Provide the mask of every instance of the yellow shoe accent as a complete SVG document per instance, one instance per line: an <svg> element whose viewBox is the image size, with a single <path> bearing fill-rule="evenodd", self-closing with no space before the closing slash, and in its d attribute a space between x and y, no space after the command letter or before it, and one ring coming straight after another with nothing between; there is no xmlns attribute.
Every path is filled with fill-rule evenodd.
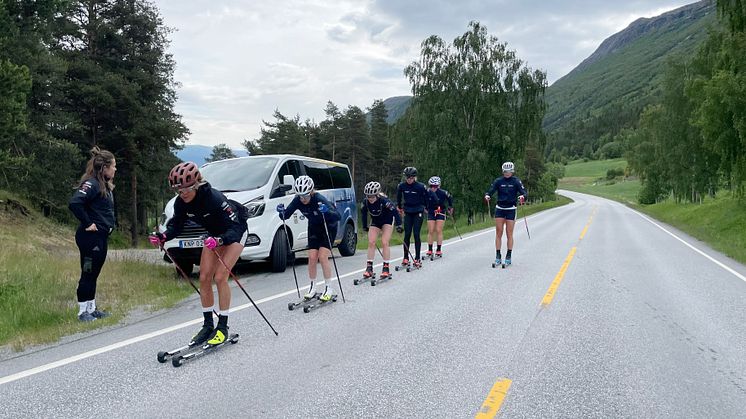
<svg viewBox="0 0 746 419"><path fill-rule="evenodd" d="M332 294L330 293L325 293L320 297L320 301L325 302L327 302L331 300L332 298Z"/></svg>
<svg viewBox="0 0 746 419"><path fill-rule="evenodd" d="M226 337L222 331L220 330L216 330L215 334L211 339L207 341L207 344L212 345L216 345L224 343L226 339Z"/></svg>

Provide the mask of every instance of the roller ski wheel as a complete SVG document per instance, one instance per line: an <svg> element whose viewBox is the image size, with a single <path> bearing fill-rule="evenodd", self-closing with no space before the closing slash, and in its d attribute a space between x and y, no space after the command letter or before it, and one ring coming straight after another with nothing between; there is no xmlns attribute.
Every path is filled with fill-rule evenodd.
<svg viewBox="0 0 746 419"><path fill-rule="evenodd" d="M163 363L167 362L167 352L163 351L159 351L157 355L157 359L159 363Z"/></svg>
<svg viewBox="0 0 746 419"><path fill-rule="evenodd" d="M180 355L173 358L172 359L172 366L177 368L183 365L184 361L184 358Z"/></svg>
<svg viewBox="0 0 746 419"><path fill-rule="evenodd" d="M370 272L370 275L368 276L363 275L363 278L357 279L356 278L353 282L354 285L358 285L369 281L375 281L376 277L376 275L374 272Z"/></svg>
<svg viewBox="0 0 746 419"><path fill-rule="evenodd" d="M502 266L502 260L500 259L496 259L495 262L492 263L492 268L497 268L498 266Z"/></svg>

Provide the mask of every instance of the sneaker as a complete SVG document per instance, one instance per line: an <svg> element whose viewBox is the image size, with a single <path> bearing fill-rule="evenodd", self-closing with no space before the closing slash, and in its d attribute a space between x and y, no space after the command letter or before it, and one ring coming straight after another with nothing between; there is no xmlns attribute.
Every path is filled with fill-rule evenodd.
<svg viewBox="0 0 746 419"><path fill-rule="evenodd" d="M442 257L442 253L443 254L441 250L437 250L435 253L435 256L438 257Z"/></svg>
<svg viewBox="0 0 746 419"><path fill-rule="evenodd" d="M213 334L211 338L205 343L212 346L221 344L225 342L227 338L228 334L227 330L228 328L226 325L225 328L221 327L215 329Z"/></svg>
<svg viewBox="0 0 746 419"><path fill-rule="evenodd" d="M431 250L427 250L426 255L427 256L429 257L433 255L433 251Z"/></svg>
<svg viewBox="0 0 746 419"><path fill-rule="evenodd" d="M511 265L512 263L511 259L507 258L505 260L505 265Z"/></svg>
<svg viewBox="0 0 746 419"><path fill-rule="evenodd" d="M110 316L110 313L96 309L92 312L90 314L97 319L101 319Z"/></svg>
<svg viewBox="0 0 746 419"><path fill-rule="evenodd" d="M95 317L90 313L86 311L78 315L78 320L81 322L89 322L97 320L97 318Z"/></svg>
<svg viewBox="0 0 746 419"><path fill-rule="evenodd" d="M309 293L304 294L303 298L306 300L309 300L314 298L316 293L315 290L314 284L312 282L312 284L308 292Z"/></svg>
<svg viewBox="0 0 746 419"><path fill-rule="evenodd" d="M327 287L322 295L319 299L323 302L327 302L331 300L333 296L332 291L331 289Z"/></svg>
<svg viewBox="0 0 746 419"><path fill-rule="evenodd" d="M501 265L502 264L502 260L499 258L498 257L495 261L496 266L497 265Z"/></svg>
<svg viewBox="0 0 746 419"><path fill-rule="evenodd" d="M402 261L402 265L404 266L408 266L409 264L409 260L406 258L405 257Z"/></svg>
<svg viewBox="0 0 746 419"><path fill-rule="evenodd" d="M368 278L372 277L373 273L373 266L372 264L368 264L364 273L363 272L363 276L364 278Z"/></svg>
<svg viewBox="0 0 746 419"><path fill-rule="evenodd" d="M213 333L213 327L207 325L203 325L202 327L192 338L189 345L191 346L198 345L203 343L209 339Z"/></svg>

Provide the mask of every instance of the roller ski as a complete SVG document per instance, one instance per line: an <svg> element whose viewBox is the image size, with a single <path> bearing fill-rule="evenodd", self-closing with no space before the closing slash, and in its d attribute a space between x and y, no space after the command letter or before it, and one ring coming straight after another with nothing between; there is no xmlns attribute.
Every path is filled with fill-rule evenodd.
<svg viewBox="0 0 746 419"><path fill-rule="evenodd" d="M417 259L415 259L411 266L407 267L406 271L409 272L410 272L413 270L418 270L422 268L422 264L421 260Z"/></svg>
<svg viewBox="0 0 746 419"><path fill-rule="evenodd" d="M292 311L300 307L304 307L307 305L312 303L317 300L322 296L322 292L312 292L304 295L300 301L288 303L288 310Z"/></svg>
<svg viewBox="0 0 746 419"><path fill-rule="evenodd" d="M408 272L411 266L411 265L410 261L407 258L403 259L401 265L399 265L395 266L395 271L405 270L405 268Z"/></svg>
<svg viewBox="0 0 746 419"><path fill-rule="evenodd" d="M234 344L239 342L239 334L227 334L227 329L225 333L219 330L216 330L216 335L211 339L200 346L198 346L199 349L184 353L179 353L172 358L172 365L175 367L180 367L185 362L205 355L218 349L227 344Z"/></svg>
<svg viewBox="0 0 746 419"><path fill-rule="evenodd" d="M159 363L165 363L170 359L182 353L187 352L204 344L210 337L214 331L213 327L204 324L203 327L192 338L188 344L170 351L160 351L157 355L157 359Z"/></svg>
<svg viewBox="0 0 746 419"><path fill-rule="evenodd" d="M375 278L371 281L371 286L375 286L379 283L389 280L393 277L389 270L389 265L388 263L384 263L380 277L377 281Z"/></svg>
<svg viewBox="0 0 746 419"><path fill-rule="evenodd" d="M369 281L374 281L376 277L376 275L373 271L373 266L372 262L368 262L366 268L367 269L363 272L363 276L362 279L355 279L353 282L354 285L358 285Z"/></svg>
<svg viewBox="0 0 746 419"><path fill-rule="evenodd" d="M492 268L496 268L496 267L500 266L503 268L505 268L505 265L499 257L498 259L494 260L496 261L492 263Z"/></svg>
<svg viewBox="0 0 746 419"><path fill-rule="evenodd" d="M312 310L316 309L323 306L328 305L337 301L338 296L337 294L333 294L331 290L326 290L318 299L314 301L310 304L305 305L303 308L304 313L308 313Z"/></svg>

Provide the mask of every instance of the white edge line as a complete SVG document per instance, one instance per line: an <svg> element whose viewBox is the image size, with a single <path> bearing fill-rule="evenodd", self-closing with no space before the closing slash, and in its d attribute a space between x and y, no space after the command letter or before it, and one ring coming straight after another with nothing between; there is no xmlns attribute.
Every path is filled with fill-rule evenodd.
<svg viewBox="0 0 746 419"><path fill-rule="evenodd" d="M203 319L199 318L138 336L86 352L49 363L45 364L0 378L0 385L6 384L20 379L44 372L114 350L150 339L156 337L190 326L200 323ZM456 240L452 239L442 245L447 246L453 244L489 233L493 231L490 227L482 231ZM296 293L294 290L284 292L267 297L256 301L257 305L261 304ZM231 312L235 312L243 310L253 306L250 302L243 305L231 308ZM365 269L361 269L340 275L340 279L345 278L363 272ZM402 257L391 259L391 261L397 261L402 259ZM309 286L299 288L302 290L308 289Z"/></svg>
<svg viewBox="0 0 746 419"><path fill-rule="evenodd" d="M743 281L746 282L746 277L719 261L712 257L681 238L672 232L668 230L645 215L631 208L627 207L629 209L634 213L641 217L658 228L665 232L688 247L706 258Z"/></svg>

